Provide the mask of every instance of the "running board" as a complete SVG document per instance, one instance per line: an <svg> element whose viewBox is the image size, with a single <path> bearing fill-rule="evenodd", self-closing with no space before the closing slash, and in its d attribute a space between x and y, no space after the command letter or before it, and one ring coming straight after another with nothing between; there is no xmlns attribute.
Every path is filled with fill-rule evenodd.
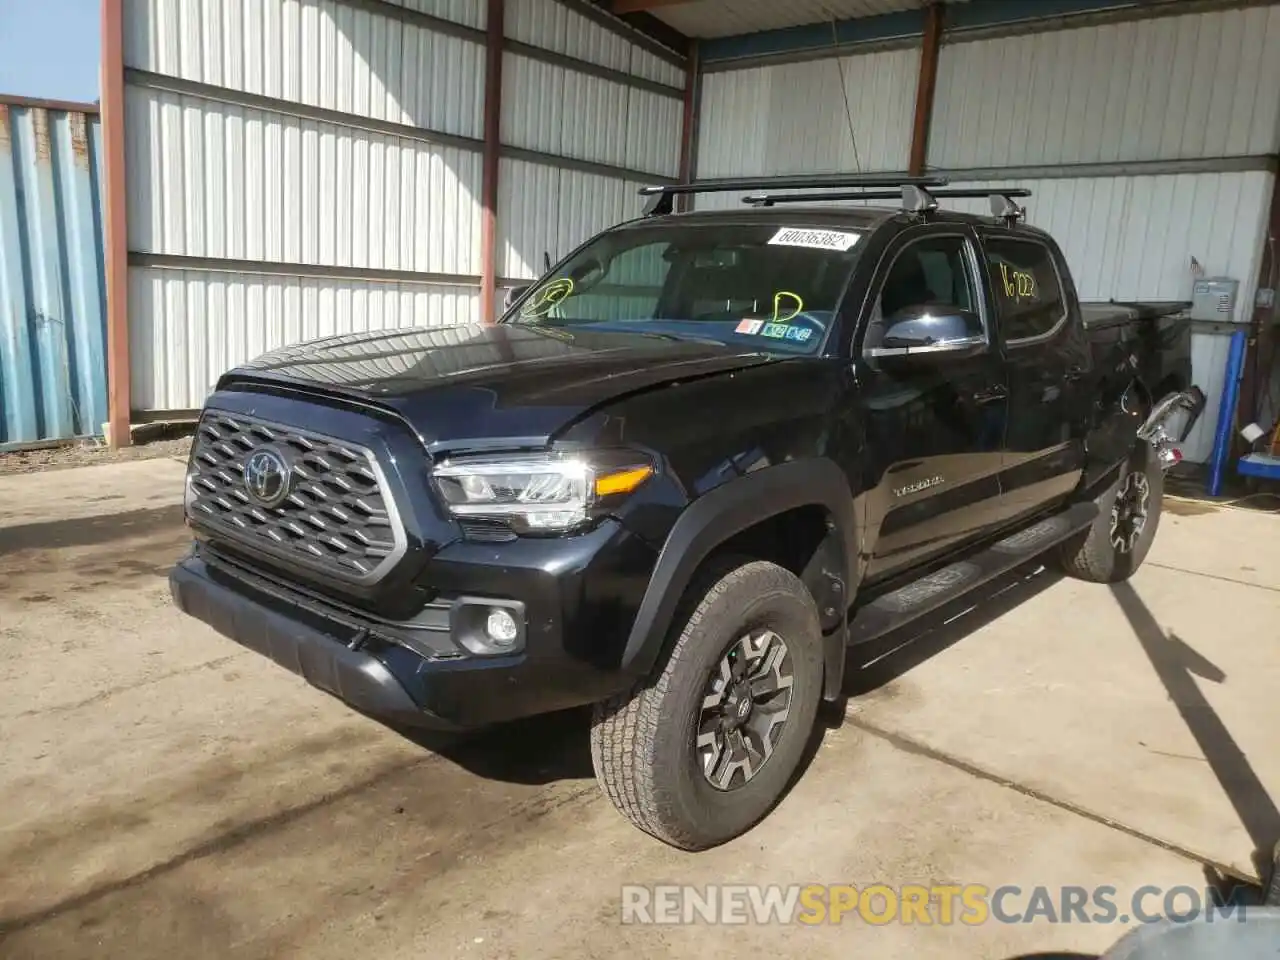
<svg viewBox="0 0 1280 960"><path fill-rule="evenodd" d="M933 572L896 590L879 597L856 611L849 629L849 645L872 641L968 593L977 587L1009 571L1064 541L1090 525L1098 515L1098 507L1092 502L1082 502L999 541L981 552Z"/></svg>

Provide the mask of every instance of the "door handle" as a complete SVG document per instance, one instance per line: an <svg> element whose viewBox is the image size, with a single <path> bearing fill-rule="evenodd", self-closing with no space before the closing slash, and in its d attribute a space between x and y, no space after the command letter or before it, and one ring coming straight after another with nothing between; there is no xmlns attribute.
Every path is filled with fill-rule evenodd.
<svg viewBox="0 0 1280 960"><path fill-rule="evenodd" d="M1007 388L1002 385L998 385L985 390L975 391L972 395L973 401L979 404L985 404L1005 399L1009 396Z"/></svg>

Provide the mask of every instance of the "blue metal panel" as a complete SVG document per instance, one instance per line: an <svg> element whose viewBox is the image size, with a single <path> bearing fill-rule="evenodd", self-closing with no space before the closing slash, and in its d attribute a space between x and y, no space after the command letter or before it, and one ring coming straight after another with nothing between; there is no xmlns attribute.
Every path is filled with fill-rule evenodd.
<svg viewBox="0 0 1280 960"><path fill-rule="evenodd" d="M0 102L0 447L98 434L106 416L105 297L100 186L100 124L96 114Z"/></svg>
<svg viewBox="0 0 1280 960"><path fill-rule="evenodd" d="M833 47L833 24L828 22L705 40L700 43L701 62L704 66L719 61ZM839 21L835 25L835 33L840 46L923 36L925 17L923 10L912 10Z"/></svg>
<svg viewBox="0 0 1280 960"><path fill-rule="evenodd" d="M1233 332L1221 402L1219 409L1212 456L1210 463L1210 476L1206 491L1210 497L1220 496L1224 472L1229 454L1246 349L1247 336L1243 330Z"/></svg>
<svg viewBox="0 0 1280 960"><path fill-rule="evenodd" d="M949 6L946 11L946 31L961 31L1135 6L1134 0L970 0ZM831 48L834 41L831 21L822 23L704 40L699 47L703 66L720 61ZM836 38L841 46L918 37L923 37L925 18L923 10L917 9L838 21L835 25Z"/></svg>

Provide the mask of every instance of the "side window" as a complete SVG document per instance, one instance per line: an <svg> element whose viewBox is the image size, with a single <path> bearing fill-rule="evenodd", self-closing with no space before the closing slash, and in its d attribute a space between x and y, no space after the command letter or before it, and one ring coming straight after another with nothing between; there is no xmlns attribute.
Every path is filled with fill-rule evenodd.
<svg viewBox="0 0 1280 960"><path fill-rule="evenodd" d="M1066 317L1066 306L1061 284L1049 248L1038 242L1013 238L986 238L984 243L988 270L1003 340L1010 343L1046 336L1054 331Z"/></svg>
<svg viewBox="0 0 1280 960"><path fill-rule="evenodd" d="M981 322L976 304L975 288L966 257L966 240L959 236L936 236L914 241L898 252L882 282L880 291L873 305L863 349L879 346L887 326L906 311L929 306L943 307L972 315L975 334L982 335Z"/></svg>

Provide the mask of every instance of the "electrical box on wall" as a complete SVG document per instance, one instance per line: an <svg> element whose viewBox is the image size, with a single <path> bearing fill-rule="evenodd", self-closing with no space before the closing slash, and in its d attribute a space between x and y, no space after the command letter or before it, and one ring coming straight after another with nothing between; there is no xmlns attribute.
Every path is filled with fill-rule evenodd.
<svg viewBox="0 0 1280 960"><path fill-rule="evenodd" d="M1228 322L1235 320L1235 309L1238 291L1238 280L1222 277L1199 279L1194 283L1191 313L1192 320Z"/></svg>

